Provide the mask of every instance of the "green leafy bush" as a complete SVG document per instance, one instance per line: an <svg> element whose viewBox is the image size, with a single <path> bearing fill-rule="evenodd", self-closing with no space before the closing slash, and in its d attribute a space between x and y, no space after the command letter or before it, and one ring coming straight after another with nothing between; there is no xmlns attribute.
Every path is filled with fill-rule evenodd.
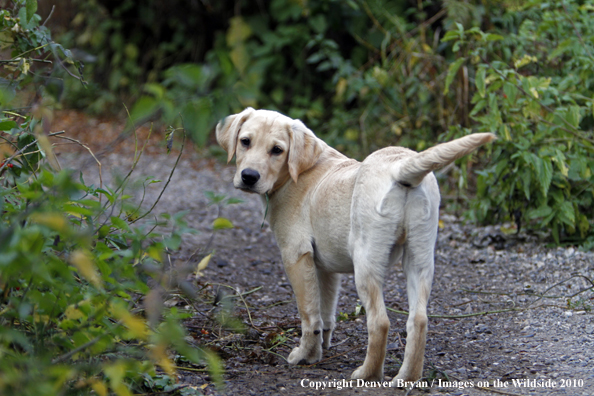
<svg viewBox="0 0 594 396"><path fill-rule="evenodd" d="M453 42L453 50L463 56L450 66L449 76L454 76L461 65L467 65L476 89L472 99L473 107L469 115L475 120L472 130L497 132L500 138L494 146L489 166L479 173L477 181L477 196L472 205L472 216L479 221L503 221L511 216L519 229L524 226L534 229L549 229L555 242L584 244L584 248L594 248L594 230L592 222L594 215L594 158L593 115L594 77L591 72L594 62L594 22L594 1L579 2L571 1L549 2L535 0L526 2L520 7L509 9L494 20L498 28L486 33L478 28L465 29L459 24L445 35L444 40ZM469 133L461 128L452 128L451 136Z"/></svg>
<svg viewBox="0 0 594 396"><path fill-rule="evenodd" d="M375 0L296 2L292 0L276 0L254 7L240 1L235 13L229 13L226 1L207 11L213 34L200 41L200 56L175 58L185 63L162 65L149 72L148 85L130 90L141 97L130 109L133 122L159 117L166 123L180 126L181 119L195 142L207 145L217 120L248 105L279 110L302 120L329 143L353 157L362 158L377 148L399 144L421 151L439 140L445 140L475 131L494 131L501 137L492 147L487 169L474 176L476 155L459 161L452 174L458 188L473 187L470 219L486 222L513 221L517 229L528 228L550 235L556 243L578 243L586 248L594 246L592 217L592 127L591 82L592 42L592 1L497 0L492 2L457 0L420 2ZM122 15L141 11L150 17L162 2L154 0L142 6L131 0L113 7L106 23L83 8L79 19L94 20L101 39L91 40L92 34L82 35L79 44L90 43L93 49L104 48L109 31L138 47L139 34L129 36ZM128 70L121 62L108 67L110 74ZM126 59L124 47L110 44L110 51L121 51L118 62ZM185 42L179 54L185 54L192 45ZM89 5L96 9L103 1Z"/></svg>
<svg viewBox="0 0 594 396"><path fill-rule="evenodd" d="M202 146L206 144L215 125L223 117L249 106L282 110L293 117L305 119L313 129L319 126L327 113L324 107L329 103L323 96L333 88L331 76L339 62L344 62L343 55L338 52L336 43L326 36L332 35L354 41L345 31L345 21L356 21L364 17L353 3L345 3L327 0L309 3L301 3L290 0L275 0L266 6L266 12L253 7L244 7L242 15L229 18L226 29L221 27L199 65L186 63L173 66L162 73L161 78L144 85L144 94L131 109L131 118L137 121L160 113L165 122L175 122L181 112L184 125L196 143ZM364 56L348 51L347 56L355 55L363 63Z"/></svg>
<svg viewBox="0 0 594 396"><path fill-rule="evenodd" d="M185 333L178 320L185 317L174 309L163 310L154 298L164 287L149 288L147 281L152 278L156 285L167 285L164 265L167 249L178 249L182 233L189 231L179 216L161 218L160 225L172 223L176 232L164 235L151 231L154 225L134 226L120 203L127 196L107 188L97 188L73 181L72 175L64 171L57 174L42 168L34 173L4 174L0 203L3 218L0 227L0 278L1 282L0 315L0 390L5 394L54 395L59 389L92 389L99 394L107 394L109 389L119 395L131 394L129 389L141 389L143 372L154 376L156 366L172 375L175 367L165 351L172 346L194 363L204 362L206 356L203 351L188 346L184 340Z"/></svg>
<svg viewBox="0 0 594 396"><path fill-rule="evenodd" d="M142 151L137 151L131 171L114 186L86 184L81 176L68 171L60 171L49 139L66 138L62 132L49 133L46 120L51 116L52 97L48 93L48 74L41 66L56 64L82 69L69 52L51 40L49 33L35 13L36 0L14 1L10 7L0 11L0 38L12 57L0 63L1 148L0 179L0 395L111 394L126 395L159 385L164 374L173 377L175 364L168 352L173 349L189 362L208 366L215 381L221 380L221 367L216 355L187 344L181 320L192 314L179 312L175 307L165 309L162 302L172 285L192 295L194 287L182 274L192 270L188 265L174 273L169 271L168 256L180 247L183 233L193 232L183 220L183 213L173 215L163 214L151 221L145 219L152 209L145 209L128 194L127 186ZM176 390L175 385L167 381L168 390ZM160 181L148 179L143 186ZM192 389L186 388L183 393L192 395Z"/></svg>
<svg viewBox="0 0 594 396"><path fill-rule="evenodd" d="M382 146L397 144L423 150L438 140L450 139L475 131L494 131L502 138L493 147L487 169L473 176L473 156L458 162L458 187L476 186L476 197L471 201L470 219L483 222L503 222L512 219L518 231L523 227L538 231L549 230L555 243L575 243L593 247L592 208L592 83L590 73L592 54L591 2L504 1L488 3L451 0L436 9L432 1L412 9L406 2L362 1L337 3L332 1L289 5L280 0L272 2L266 19L252 14L231 19L224 41L219 39L205 64L170 69L159 97L154 86L148 86L152 98L169 97L169 104L160 107L173 118L173 110L187 104L186 113L200 122L195 132L203 144L217 119L246 105L278 109L302 120L337 148L359 159ZM188 84L182 74L193 73L200 86ZM335 24L335 16L340 14L343 25ZM345 46L345 35L356 43ZM287 64L288 53L293 54L294 63ZM173 105L178 98L183 98L178 106ZM144 103L154 103L145 96Z"/></svg>
<svg viewBox="0 0 594 396"><path fill-rule="evenodd" d="M84 60L87 65L91 91L66 81L66 101L70 106L100 113L108 111L121 112L121 103L140 96L144 82L159 82L165 69L179 63L202 61L207 50L211 48L214 33L234 14L234 2L227 0L212 2L188 2L184 0L129 0L118 2L102 0L69 0L64 2L40 4L45 14L54 13L48 24L54 26L59 33L60 40L70 48L76 48L78 59Z"/></svg>

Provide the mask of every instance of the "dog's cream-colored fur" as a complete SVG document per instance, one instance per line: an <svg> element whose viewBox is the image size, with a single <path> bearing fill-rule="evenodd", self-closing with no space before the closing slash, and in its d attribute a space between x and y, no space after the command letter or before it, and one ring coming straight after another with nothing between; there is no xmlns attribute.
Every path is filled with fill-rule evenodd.
<svg viewBox="0 0 594 396"><path fill-rule="evenodd" d="M471 152L496 137L488 133L473 134L417 153L406 148L390 147L374 152L361 162L346 157L315 136L301 121L292 119L277 112L247 108L241 113L229 116L216 126L217 141L228 153L228 161L236 156L237 170L233 180L235 188L269 197L268 220L281 252L285 269L295 294L302 323L301 345L293 349L288 358L290 364L314 363L322 359L322 348L329 348L335 324L335 311L341 273L354 273L357 290L366 311L369 342L365 362L351 374L353 379L383 380L384 360L390 324L382 297L385 272L401 260L407 279L407 289L410 311L406 326L407 334L403 364L394 380L414 381L421 379L427 331L427 307L434 271L434 249L437 233L440 196L436 180L432 172Z"/></svg>

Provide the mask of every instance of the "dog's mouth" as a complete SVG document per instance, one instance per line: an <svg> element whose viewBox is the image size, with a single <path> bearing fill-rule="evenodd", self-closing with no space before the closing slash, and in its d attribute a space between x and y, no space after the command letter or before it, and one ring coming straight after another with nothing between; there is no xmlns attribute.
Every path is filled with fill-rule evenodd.
<svg viewBox="0 0 594 396"><path fill-rule="evenodd" d="M251 193L259 193L256 191L251 187L239 187L237 188L244 192Z"/></svg>
<svg viewBox="0 0 594 396"><path fill-rule="evenodd" d="M260 192L260 190L257 185L250 186L243 184L245 183L241 183L235 186L235 188L247 193L251 193L260 194L258 195L264 194L264 192Z"/></svg>

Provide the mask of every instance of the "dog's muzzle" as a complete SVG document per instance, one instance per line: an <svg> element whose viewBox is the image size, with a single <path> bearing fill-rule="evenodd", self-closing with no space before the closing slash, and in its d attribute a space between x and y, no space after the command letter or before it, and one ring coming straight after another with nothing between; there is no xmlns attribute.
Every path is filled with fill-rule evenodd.
<svg viewBox="0 0 594 396"><path fill-rule="evenodd" d="M245 169L241 172L241 178L244 185L248 187L252 187L257 183L260 178L260 176L259 172L249 168Z"/></svg>

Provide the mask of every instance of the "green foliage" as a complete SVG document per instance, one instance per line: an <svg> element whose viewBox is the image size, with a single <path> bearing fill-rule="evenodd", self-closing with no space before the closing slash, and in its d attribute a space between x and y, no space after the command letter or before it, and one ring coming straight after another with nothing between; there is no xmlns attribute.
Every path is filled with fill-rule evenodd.
<svg viewBox="0 0 594 396"><path fill-rule="evenodd" d="M51 116L51 98L39 83L47 83L43 69L32 65L71 64L80 70L82 66L72 59L70 52L52 41L47 28L39 25L40 17L35 14L36 0L15 1L11 7L0 11L0 37L11 49L11 59L1 61L0 134L3 161L0 168L0 395L108 394L127 395L146 389L179 390L180 394L199 394L195 389L182 389L171 382L176 368L168 352L174 350L189 362L208 366L213 379L220 383L223 371L216 355L186 344L185 331L181 323L189 314L179 312L175 307L166 309L162 302L172 285L191 295L195 290L185 276L178 276L188 268L177 269L176 275L170 271L168 256L180 248L183 234L193 232L184 221L184 214L162 214L153 221L140 221L152 211L145 209L129 195L129 180L141 153L137 151L131 171L113 186L86 184L82 176L59 170L49 138L60 137L63 132L47 133L44 121ZM160 181L149 178L142 183L142 188ZM33 90L37 93L29 104L26 93ZM221 197L220 202L234 203Z"/></svg>
<svg viewBox="0 0 594 396"><path fill-rule="evenodd" d="M48 58L53 57L56 63L65 69L71 64L81 74L77 78L82 81L82 64L73 59L71 52L52 40L49 30L43 25L39 23L41 17L35 13L37 6L37 0L19 0L14 2L12 9L0 9L0 50L10 54L10 59L0 60L0 106L4 106L18 98L17 93L25 87L33 83L39 69L52 64ZM11 129L4 117L0 119L3 130Z"/></svg>
<svg viewBox="0 0 594 396"><path fill-rule="evenodd" d="M155 374L155 364L166 372L173 372L173 366L166 353L166 348L173 346L195 363L203 361L204 353L185 344L183 331L178 322L180 316L173 309L161 312L158 306L145 303L144 310L139 303L144 296L153 293L147 285L148 278L164 283L163 270L166 247L176 248L182 232L189 231L179 216L170 221L176 231L170 234L161 234L151 231L151 225L137 226L126 217L125 193L116 190L85 185L83 181L75 182L69 172L54 173L42 168L30 173L20 166L19 177L12 169L1 179L0 208L3 214L0 226L0 309L0 367L0 389L3 394L53 395L60 389L92 389L99 394L107 394L108 389L119 395L127 395L142 373ZM138 313L144 311L149 318L163 316L163 320L151 323ZM167 225L163 217L159 224Z"/></svg>
<svg viewBox="0 0 594 396"><path fill-rule="evenodd" d="M593 112L594 79L590 71L594 63L594 25L592 21L594 2L588 0L582 4L573 1L547 2L533 0L524 4L520 9L507 10L496 20L503 26L494 33L486 33L477 28L465 29L460 25L445 34L443 41L453 41L453 50L466 54L460 59L474 76L476 91L471 101L473 105L470 115L475 121L472 130L497 132L500 138L493 151L489 167L479 173L477 184L477 197L473 204L472 216L479 221L501 221L512 215L519 229L523 225L536 229L549 228L555 243L578 243L589 249L594 246L593 207L594 165ZM460 128L452 128L450 135L461 135L469 132Z"/></svg>
<svg viewBox="0 0 594 396"><path fill-rule="evenodd" d="M164 73L165 79L160 83L149 83L144 86L144 93L133 105L130 112L130 120L134 123L142 123L160 113L163 122L172 125L184 126L194 141L201 146L206 145L210 133L218 121L231 112L231 105L236 102L236 98L223 89L211 88L212 80L221 72L212 67L190 64L183 64L172 67Z"/></svg>
<svg viewBox="0 0 594 396"><path fill-rule="evenodd" d="M274 0L264 14L253 8L247 9L245 15L231 18L226 33L217 35L212 49L205 54L203 65L180 64L167 69L159 82L152 82L144 86L144 94L136 103L131 111L133 120L160 114L166 123L175 123L180 113L185 127L198 145L205 145L216 123L222 118L247 106L288 109L291 116L310 120L312 128L319 125L324 117L324 100L320 95L333 88L328 74L344 59L338 52L336 43L324 36L333 31L340 31L344 19L363 18L360 14L351 15L353 5L327 0L306 5L290 0Z"/></svg>
<svg viewBox="0 0 594 396"><path fill-rule="evenodd" d="M397 143L422 149L447 127L449 120L456 115L457 102L443 103L449 99L443 92L443 81L438 77L447 69L447 63L439 53L441 46L429 34L415 35L408 32L425 32L425 27L417 28L418 20L406 16L409 11L406 1L389 2L375 1L340 2L329 0L314 2L295 2L291 0L274 0L263 14L252 9L230 19L225 34L219 35L201 65L189 64L176 65L164 72L162 80L145 85L144 94L132 108L132 118L139 121L160 113L165 121L171 124L181 113L184 125L200 145L206 144L217 120L247 106L277 109L295 118L300 118L332 144L351 155L361 157L378 148Z"/></svg>
<svg viewBox="0 0 594 396"><path fill-rule="evenodd" d="M109 111L121 112L121 102L142 96L144 83L162 83L164 71L175 65L188 62L195 63L203 60L206 52L212 47L214 35L234 13L235 6L233 1L225 0L214 2L188 2L184 0L129 0L118 2L99 0L71 0L66 4L56 4L58 20L67 21L67 26L56 25L56 28L63 30L60 39L67 45L78 49L78 56L87 63L91 83L89 89L82 89L76 85L67 83L66 98L69 105L98 113Z"/></svg>
<svg viewBox="0 0 594 396"><path fill-rule="evenodd" d="M159 117L167 124L185 128L199 145L209 144L216 121L247 106L275 109L301 120L332 145L358 159L386 145L403 145L420 151L435 143L475 131L493 131L501 137L489 150L489 167L474 176L476 155L460 160L452 173L460 188L476 188L470 219L485 222L514 221L518 227L548 232L556 243L578 243L589 249L594 245L593 227L592 102L592 1L455 0L412 2L405 0L304 1L276 0L266 3L238 2L233 13L225 0L208 10L200 9L197 15L208 16L199 27L208 26L211 33L196 41L172 39L189 34L181 17L168 13L177 23L174 34L157 49L139 46L144 37L124 22L124 16L142 12L138 25L144 27L156 11L170 12L161 0L144 2L129 0L117 5L97 1L79 9L76 20L88 22L77 42L97 56L96 72L112 81L111 93L127 88L140 98L130 109L133 123ZM133 72L141 57L171 59L171 63L142 63L147 69ZM123 43L137 47L138 57L129 57ZM193 42L200 43L199 48L190 49ZM141 76L149 82L141 88ZM93 52L107 46L108 52Z"/></svg>

